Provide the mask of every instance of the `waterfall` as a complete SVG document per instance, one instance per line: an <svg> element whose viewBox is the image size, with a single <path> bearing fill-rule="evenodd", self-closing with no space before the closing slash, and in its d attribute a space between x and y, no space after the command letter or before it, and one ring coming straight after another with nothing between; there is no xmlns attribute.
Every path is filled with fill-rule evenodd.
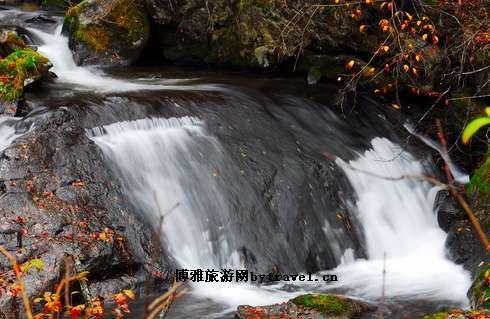
<svg viewBox="0 0 490 319"><path fill-rule="evenodd" d="M369 299L378 299L382 290L384 257L386 253L385 295L390 298L405 298L449 301L465 305L467 301L466 293L471 283L469 274L460 266L455 264L447 258L445 248L446 234L439 228L434 207L435 192L429 183L419 179L405 178L393 181L388 179L409 175L421 176L429 172L424 165L398 146L384 138L374 138L372 142L372 149L367 151L356 160L351 161L348 165L340 160L336 161L345 171L357 195L355 214L362 227L366 243L367 260L359 260L342 263L337 269L341 278L337 287L349 288L349 293Z"/></svg>
<svg viewBox="0 0 490 319"><path fill-rule="evenodd" d="M218 142L207 134L201 120L191 117L164 119L145 119L133 121L120 122L87 131L88 136L101 148L110 165L122 182L124 190L136 208L140 209L153 224L158 228L160 216L165 215L162 226L165 244L182 269L220 269L225 268L242 269L238 254L233 248L234 235L225 227L229 221L230 208L226 204L217 181L219 169L229 165ZM289 294L245 284L227 283L194 283L193 293L216 301L229 306L229 311L244 303L252 304L275 303L288 298Z"/></svg>
<svg viewBox="0 0 490 319"><path fill-rule="evenodd" d="M2 151L12 143L15 139L21 135L21 134L17 133L13 124L19 120L17 119L16 119L8 117L0 117L0 151Z"/></svg>
<svg viewBox="0 0 490 319"><path fill-rule="evenodd" d="M216 179L216 169L228 165L226 157L217 140L207 134L202 122L195 118L185 117L166 119L146 119L128 122L121 122L88 130L88 134L103 151L111 167L122 182L124 190L134 204L157 226L160 214L167 212L163 222L164 239L170 251L182 267L190 269L201 268L243 268L233 247L234 236L226 224L230 212ZM384 257L386 253L386 282L385 293L388 298L422 299L464 304L468 301L465 294L470 284L469 274L446 258L444 244L446 235L438 226L436 216L433 210L434 195L429 184L423 181L406 179L395 181L384 179L378 176L394 177L425 174L427 168L406 152L401 152L398 146L383 138L374 138L372 148L348 165L340 160L336 163L343 168L357 195L355 215L363 230L368 259L354 260L351 251L345 251L341 264L332 272L338 274L340 281L330 287L301 284L305 290L327 290L331 288L342 288L352 295L372 300L380 299ZM194 293L233 307L239 304L267 304L282 301L299 293L285 292L280 287L209 283L193 285ZM351 170L352 166L372 174ZM259 225L250 225L250 232ZM179 204L173 211L167 210ZM155 196L160 204L155 204Z"/></svg>
<svg viewBox="0 0 490 319"><path fill-rule="evenodd" d="M60 24L53 34L32 28L26 28L41 40L43 44L38 47L39 52L49 58L53 65L52 70L57 76L57 81L66 84L72 85L74 89L95 91L101 93L134 91L145 90L149 91L154 90L216 90L220 87L209 85L176 85L180 83L191 81L196 79L160 79L156 80L140 79L131 80L117 79L109 76L102 71L93 66L91 67L78 66L75 62L71 51L68 44L68 38L62 35L62 25Z"/></svg>
<svg viewBox="0 0 490 319"><path fill-rule="evenodd" d="M211 233L210 229L217 230L226 223L228 210L213 177L214 170L221 167L220 149L215 140L205 135L201 122L195 118L185 117L166 119L146 119L128 122L121 122L100 128L93 129L88 133L115 165L127 193L136 207L142 210L154 225L159 225L159 214L165 214L163 225L163 232L171 252L181 265L192 268L201 267L217 267L228 264L227 258L233 256L226 245L231 240L225 237L226 233ZM203 154L216 154L215 158L204 158ZM218 246L212 244L219 241Z"/></svg>

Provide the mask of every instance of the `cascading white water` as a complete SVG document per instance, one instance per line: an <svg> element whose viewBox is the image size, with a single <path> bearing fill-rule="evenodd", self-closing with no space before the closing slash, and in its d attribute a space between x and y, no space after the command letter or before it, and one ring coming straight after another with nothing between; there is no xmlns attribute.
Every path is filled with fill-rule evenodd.
<svg viewBox="0 0 490 319"><path fill-rule="evenodd" d="M212 168L204 164L203 152L211 147L218 155L220 150L213 139L205 135L201 123L195 118L185 117L168 119L146 119L128 122L120 122L101 128L92 129L89 134L117 168L126 189L136 207L141 208L156 226L159 222L159 213L163 214L173 207L179 205L174 209L168 212L163 224L163 231L171 251L181 265L188 267L217 267L221 264L226 264L226 257L233 255L226 248L227 238L218 238L217 241L222 243L221 247L213 247L210 237L214 235L205 230L211 228L206 224L223 225L228 217L226 208L213 176ZM214 220L205 220L210 216ZM159 204L163 211L159 212Z"/></svg>
<svg viewBox="0 0 490 319"><path fill-rule="evenodd" d="M56 28L54 35L34 28L27 29L42 40L43 44L37 50L50 59L53 64L52 71L58 76L57 81L62 83L75 85L75 89L84 89L102 93L111 92L120 92L144 90L214 90L221 89L217 86L205 85L176 85L176 84L189 81L194 79L177 79L167 80L163 79L148 81L147 79L133 80L132 81L113 78L94 68L77 66L68 45L68 38L62 35L62 24Z"/></svg>
<svg viewBox="0 0 490 319"><path fill-rule="evenodd" d="M11 144L13 140L20 136L21 134L16 133L15 129L12 124L18 120L8 117L0 117L0 151L4 150L7 147Z"/></svg>
<svg viewBox="0 0 490 319"><path fill-rule="evenodd" d="M421 176L427 172L423 165L406 152L402 152L401 148L384 138L374 138L372 142L372 149L367 151L357 159L347 164L341 160L336 161L343 168L357 195L356 210L357 218L363 229L366 245L367 260L360 260L345 262L336 269L341 279L336 286L347 288L351 294L375 300L381 296L383 278L384 254L386 254L386 276L385 295L390 298L409 298L450 301L465 305L467 301L466 293L471 283L469 274L460 266L455 264L446 257L445 244L446 234L439 228L435 212L433 211L435 192L427 182L421 180L406 178L394 181L388 178L396 178L406 175L416 175Z"/></svg>
<svg viewBox="0 0 490 319"><path fill-rule="evenodd" d="M100 147L119 177L126 192L135 206L143 211L156 227L159 223L159 216L164 213L163 230L164 240L170 251L183 269L213 269L217 270L225 268L242 269L238 254L230 248L233 241L233 234L225 228L230 219L229 209L225 203L220 189L216 181L220 169L226 166L222 149L215 139L207 135L202 122L195 118L185 117L165 119L145 119L127 122L120 122L99 128L88 130L87 134ZM212 299L227 306L232 310L242 303L255 304L276 303L288 298L289 294L271 289L261 289L253 285L230 283L218 283L193 283L193 294Z"/></svg>
<svg viewBox="0 0 490 319"><path fill-rule="evenodd" d="M242 267L235 252L229 249L234 236L226 230L229 208L225 205L218 185L215 180L214 169L225 165L222 150L216 140L206 134L201 122L193 118L175 119L147 119L129 122L122 122L91 130L87 133L101 148L123 183L125 190L135 205L143 210L157 225L160 212L154 199L155 195L164 211L179 203L181 204L164 218L163 231L170 250L181 266L191 269L199 268ZM354 260L347 250L340 266L335 269L341 281L330 288L346 288L350 294L372 300L380 299L382 283L383 255L387 254L385 295L389 298L440 300L465 304L467 299L465 293L470 284L470 278L461 266L457 266L445 257L444 242L447 235L439 228L432 208L434 199L428 184L419 180L406 180L392 181L352 170L340 159L337 164L343 167L358 196L357 207L357 217L363 228L366 240L368 260ZM372 149L350 163L354 167L382 176L397 177L406 174L421 174L425 173L423 165L406 153L393 158L401 149L386 139L377 138L372 141ZM271 287L231 284L203 283L192 285L195 294L235 307L239 304L268 304L286 300L294 295L280 290L280 286ZM325 290L325 286L321 287L304 284L302 288Z"/></svg>

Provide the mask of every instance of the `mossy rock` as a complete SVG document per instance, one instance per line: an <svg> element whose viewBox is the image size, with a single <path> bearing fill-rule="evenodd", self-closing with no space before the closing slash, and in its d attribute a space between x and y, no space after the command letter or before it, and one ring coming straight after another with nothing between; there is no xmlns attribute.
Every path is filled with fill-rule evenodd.
<svg viewBox="0 0 490 319"><path fill-rule="evenodd" d="M253 306L239 306L237 312L236 319L261 319L284 318L305 318L328 319L341 319L356 318L363 315L368 315L374 313L376 308L366 303L343 296L339 295L325 294L304 294L288 301L288 302L267 306L251 307Z"/></svg>
<svg viewBox="0 0 490 319"><path fill-rule="evenodd" d="M474 319L489 318L490 314L490 313L486 311L472 310L468 311L468 310L455 309L455 310L439 312L431 314L426 315L421 319Z"/></svg>
<svg viewBox="0 0 490 319"><path fill-rule="evenodd" d="M5 30L0 30L0 57L5 57L18 49L22 49L27 47L27 46L22 38L16 31L7 29Z"/></svg>
<svg viewBox="0 0 490 319"><path fill-rule="evenodd" d="M252 69L269 69L286 68L290 70L302 63L302 59L297 60L306 49L321 54L336 55L340 52L348 52L361 53L372 52L372 39L364 35L359 35L357 23L350 18L347 10L324 8L308 12L298 17L297 13L305 6L304 1L294 0L285 5L282 1L258 0L243 0L235 1L219 0L206 2L194 0L174 0L172 8L166 1L156 0L147 0L149 11L158 27L163 56L168 60L177 63L187 63L192 62Z"/></svg>
<svg viewBox="0 0 490 319"><path fill-rule="evenodd" d="M52 65L48 59L37 52L29 48L23 48L15 51L3 59L0 59L0 113L14 115L17 111L17 101L22 97L25 87L37 81L47 75Z"/></svg>
<svg viewBox="0 0 490 319"><path fill-rule="evenodd" d="M109 66L128 65L136 61L147 43L150 33L149 21L145 11L136 0L85 0L67 11L62 32L68 35L70 48L74 53L75 60L79 64L95 64Z"/></svg>
<svg viewBox="0 0 490 319"><path fill-rule="evenodd" d="M296 297L290 301L297 305L311 310L315 310L322 314L326 315L335 316L343 316L350 312L351 306L349 302L344 298L339 297L334 295L314 294L307 294Z"/></svg>

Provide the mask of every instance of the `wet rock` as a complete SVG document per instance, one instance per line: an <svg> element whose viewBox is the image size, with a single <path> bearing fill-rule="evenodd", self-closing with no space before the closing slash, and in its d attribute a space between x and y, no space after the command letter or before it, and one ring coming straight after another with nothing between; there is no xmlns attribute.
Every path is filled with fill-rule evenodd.
<svg viewBox="0 0 490 319"><path fill-rule="evenodd" d="M137 60L141 52L146 45L149 37L150 30L148 17L139 3L134 0L103 1L99 0L85 0L67 11L63 29L69 38L69 45L74 54L74 58L78 64L93 64L109 66L122 65L128 65Z"/></svg>
<svg viewBox="0 0 490 319"><path fill-rule="evenodd" d="M151 16L157 27L163 56L168 60L177 63L206 63L249 68L268 69L284 65L291 66L297 62L301 65L303 60L296 61L299 44L303 50L310 50L318 54L336 54L341 51L360 53L369 51L370 41L364 36L358 35L356 23L348 16L348 10L322 9L315 11L310 22L308 18L312 13L310 8L298 19L297 13L305 8L305 1L288 1L287 5L280 2L258 0L248 1L220 1L180 0L171 2L159 0L147 0L146 3ZM304 27L308 22L309 26L306 31ZM295 23L288 23L295 17Z"/></svg>
<svg viewBox="0 0 490 319"><path fill-rule="evenodd" d="M0 243L22 262L37 257L44 262L44 270L28 272L24 278L31 299L54 287L63 274L64 258L68 255L79 262L78 271L89 271L88 284L94 297L102 289L108 294L116 292L122 288L133 288L144 289L142 293L155 288L165 290L165 277L169 269L168 262L161 257L160 250L152 234L151 228L141 221L126 202L117 180L102 164L102 155L96 146L88 140L76 114L63 110L34 114L17 123L36 121L35 127L1 153L0 160L0 184L5 185L0 204ZM0 298L0 314L11 314L11 294L2 294ZM0 257L0 266L8 275L11 268L6 259ZM164 277L155 277L151 274L157 269ZM19 242L19 228L22 232Z"/></svg>
<svg viewBox="0 0 490 319"><path fill-rule="evenodd" d="M435 203L435 209L437 212L438 222L440 227L446 232L450 230L451 226L457 223L466 219L467 217L465 213L451 194L447 191L439 191L436 196Z"/></svg>
<svg viewBox="0 0 490 319"><path fill-rule="evenodd" d="M284 318L295 319L321 319L354 318L374 312L376 308L364 302L338 295L316 294L308 294L299 296L284 303L267 306L251 307L253 306L239 306L235 318L238 319Z"/></svg>
<svg viewBox="0 0 490 319"><path fill-rule="evenodd" d="M0 55L5 58L0 58L0 114L11 115L11 116L23 113L24 105L23 94L26 87L35 83L49 75L49 70L52 66L49 60L31 48L27 46L23 39L19 36L17 32L10 29L3 29L0 34Z"/></svg>
<svg viewBox="0 0 490 319"><path fill-rule="evenodd" d="M26 23L31 23L46 24L54 24L57 22L56 20L42 14L35 17L25 20Z"/></svg>

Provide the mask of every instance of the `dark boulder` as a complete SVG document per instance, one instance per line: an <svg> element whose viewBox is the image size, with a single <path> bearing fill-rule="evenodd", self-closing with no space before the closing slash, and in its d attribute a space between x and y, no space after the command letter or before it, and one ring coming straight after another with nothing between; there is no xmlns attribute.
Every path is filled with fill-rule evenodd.
<svg viewBox="0 0 490 319"><path fill-rule="evenodd" d="M249 68L270 68L286 65L291 67L297 63L309 63L297 58L305 50L309 50L314 54L336 54L342 51L362 54L371 51L370 40L365 35L358 35L356 22L350 18L348 10L340 10L333 8L318 8L303 1L290 1L286 4L280 1L255 0L251 1L224 1L180 0L171 2L159 0L146 0L147 7L156 26L162 54L169 61L177 63L213 64ZM341 67L346 61L338 61ZM313 66L307 64L306 68Z"/></svg>
<svg viewBox="0 0 490 319"><path fill-rule="evenodd" d="M108 66L128 65L136 61L147 43L150 32L149 20L143 8L134 0L118 0L114 1L104 0L85 0L67 11L63 29L69 38L69 45L74 54L75 61L79 64L87 65L94 64Z"/></svg>
<svg viewBox="0 0 490 319"><path fill-rule="evenodd" d="M161 257L158 242L153 237L150 228L136 217L126 203L117 181L104 166L102 155L99 150L85 135L84 129L80 126L78 115L63 108L50 113L39 112L16 123L16 131L28 130L33 121L36 125L2 152L0 158L0 215L0 244L22 263L34 258L43 260L44 270L27 272L23 277L30 297L39 297L43 292L52 290L63 274L64 258L69 256L78 263L76 271L89 271L88 286L93 296L99 294L102 286L105 294L115 293L125 288L136 289L141 296L158 285L158 289L165 289L165 278L168 268L167 264ZM0 298L0 314L12 314L12 294L2 294ZM5 258L0 257L0 265L7 277L12 274L11 267Z"/></svg>

